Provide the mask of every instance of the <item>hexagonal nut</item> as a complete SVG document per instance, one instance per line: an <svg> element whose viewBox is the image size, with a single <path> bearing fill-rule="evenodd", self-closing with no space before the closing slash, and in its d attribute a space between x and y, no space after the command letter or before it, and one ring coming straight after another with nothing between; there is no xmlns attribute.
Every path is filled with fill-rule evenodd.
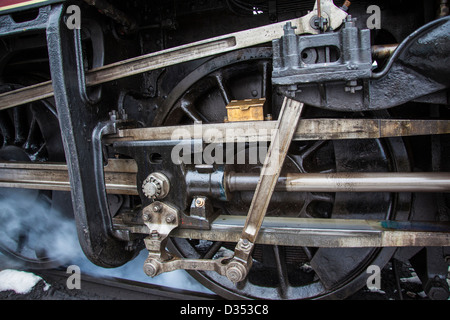
<svg viewBox="0 0 450 320"><path fill-rule="evenodd" d="M162 173L158 172L154 172L149 175L144 181L142 185L142 190L145 196L150 199L162 199L168 195L170 188L170 183L168 178Z"/></svg>
<svg viewBox="0 0 450 320"><path fill-rule="evenodd" d="M248 272L243 264L235 261L236 262L229 262L231 263L227 266L226 275L227 278L234 283L236 283L242 281L246 278Z"/></svg>

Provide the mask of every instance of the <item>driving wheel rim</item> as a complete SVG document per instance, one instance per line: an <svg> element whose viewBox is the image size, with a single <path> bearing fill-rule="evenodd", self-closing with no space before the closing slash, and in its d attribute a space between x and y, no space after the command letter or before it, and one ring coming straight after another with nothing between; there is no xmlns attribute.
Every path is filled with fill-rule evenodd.
<svg viewBox="0 0 450 320"><path fill-rule="evenodd" d="M383 268L395 252L393 248L358 248L354 249L302 248L309 261L299 261L298 269L309 277L311 281L306 285L294 286L290 284L290 276L287 270L287 263L283 262L287 255L293 255L291 248L271 246L269 255L275 259L270 273L265 273L263 268L258 277L274 277L273 284L260 285L252 282L259 263L254 263L246 280L236 284L214 272L204 271L189 271L190 274L205 286L225 298L262 299L342 299L354 293L366 284L368 266L375 265ZM276 109L278 97L270 89L271 48L252 48L231 53L207 61L182 80L170 93L155 120L154 125L172 125L197 121L220 122L226 114L224 106L232 99L258 98L265 95L274 104L273 113L277 113ZM335 159L335 167L316 171L330 170L343 171L410 171L407 154L401 139L373 140L371 146L365 146L363 141L328 142L324 141L310 143L309 150L302 141L298 143L300 149L303 147L310 158L328 143L328 149L339 155ZM363 215L354 214L358 209L358 201L353 201L354 210L352 218L360 218L365 215L381 219L394 219L400 210L403 216L408 216L410 200L409 195L383 194L380 199L385 199L381 206L385 211L372 214L363 211ZM311 209L309 213L304 207L301 211L307 216L317 212L323 216L328 209L328 217L345 218L352 214L351 210L345 213L339 212L352 197L348 195L318 194L315 199L333 199L333 205L327 207L324 200L319 202L316 209ZM197 248L204 246L214 247L214 243L200 243L196 245L185 239L175 239L169 245L170 249L179 255L188 258L201 258L206 254ZM305 159L295 160L300 155L290 152L289 157L298 167L298 172L314 172L304 169L309 165ZM358 161L357 153L364 154L358 160L366 164L351 168L352 161ZM353 266L343 263L342 257L357 260ZM371 152L377 156L377 165L370 164L369 158ZM331 268L337 268L337 281L333 280ZM314 116L326 111L307 109ZM343 151L353 144L353 153ZM219 109L213 111L210 105L220 105ZM234 244L230 244L224 251L234 248ZM242 88L242 83L247 83L247 91ZM315 157L313 161L317 161L322 157Z"/></svg>

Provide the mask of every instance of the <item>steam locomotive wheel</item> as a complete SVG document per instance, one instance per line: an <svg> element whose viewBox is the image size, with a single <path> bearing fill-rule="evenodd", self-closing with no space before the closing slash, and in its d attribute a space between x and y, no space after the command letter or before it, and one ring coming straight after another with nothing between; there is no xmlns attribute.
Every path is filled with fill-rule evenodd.
<svg viewBox="0 0 450 320"><path fill-rule="evenodd" d="M62 237L54 237L58 231L68 237L72 231L70 217L64 217L59 205L70 200L70 195L66 192L12 188L0 188L0 251L5 255L19 261L27 266L37 268L47 268L59 265L62 252L57 252L54 246L57 239L65 239ZM0 132L2 140L0 151L0 161L29 162L64 162L64 153L57 116L53 105L47 101L41 101L28 104L0 112ZM2 84L0 88L0 92L5 92L19 87L13 84ZM67 219L68 224L60 224Z"/></svg>
<svg viewBox="0 0 450 320"><path fill-rule="evenodd" d="M226 298L263 299L295 299L346 298L366 285L368 265L376 265L383 268L393 255L395 248L315 248L257 245L252 255L254 263L246 280L236 284L214 272L190 271L191 275L208 288ZM282 97L277 96L270 82L271 50L266 48L252 48L228 54L209 60L193 71L173 89L157 118L155 125L172 125L196 121L211 122L222 122L226 114L225 105L232 99L241 99L266 97L269 102L269 112L277 113L276 107ZM407 154L401 138L384 140L347 140L292 143L288 156L283 168L286 172L321 172L358 171L362 172L409 171L409 164ZM408 217L411 199L409 195L384 193L361 194L341 193L310 193L288 194L274 193L267 216L289 216L358 219L391 219ZM236 243L220 243L203 240L197 241L173 238L170 249L185 258L215 258L232 253ZM216 209L221 210L221 214L247 215L253 192L242 192L231 201L214 203ZM303 117L330 116L330 111L308 108ZM234 170L244 172L259 171L260 165L234 165Z"/></svg>

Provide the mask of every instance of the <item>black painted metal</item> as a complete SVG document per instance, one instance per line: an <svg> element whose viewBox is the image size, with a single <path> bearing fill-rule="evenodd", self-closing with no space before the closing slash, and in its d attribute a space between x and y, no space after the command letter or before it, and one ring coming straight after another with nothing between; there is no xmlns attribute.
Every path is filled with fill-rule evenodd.
<svg viewBox="0 0 450 320"><path fill-rule="evenodd" d="M340 32L325 33L317 35L305 36L297 36L291 25L287 24L284 28L284 37L273 41L273 64L272 83L278 85L291 85L320 82L343 81L348 81L367 78L371 76L372 61L371 57L370 30L359 30L355 25L355 21L350 17L345 22Z"/></svg>
<svg viewBox="0 0 450 320"><path fill-rule="evenodd" d="M62 133L72 190L72 198L79 239L82 248L87 257L95 264L105 267L117 267L127 262L134 256L134 252L126 250L126 242L119 240L113 236L113 232L107 222L108 217L103 216L108 210L104 201L99 201L98 194L92 191L92 186L96 186L96 170L94 157L98 155L93 151L93 146L90 142L95 127L100 116L94 112L94 108L85 102L82 95L84 88L80 88L80 68L76 65L79 41L76 41L76 36L74 32L66 27L63 21L64 5L59 5L52 9L47 30L47 37L51 72L55 96L55 100Z"/></svg>
<svg viewBox="0 0 450 320"><path fill-rule="evenodd" d="M38 9L38 13L35 19L31 20L32 21L17 22L9 15L4 15L0 16L1 36L8 36L32 32L40 32L46 29L51 11L52 10L51 6L43 6Z"/></svg>
<svg viewBox="0 0 450 320"><path fill-rule="evenodd" d="M365 32L358 35L357 28L349 23L341 30L342 36L338 33L319 35L304 44L302 37L285 35L280 43L287 43L280 48L279 41L274 41L274 65L273 82L282 85L286 94L295 95L295 99L307 104L326 109L345 111L362 111L388 109L423 97L423 102L428 102L427 96L448 90L450 75L449 62L450 44L450 17L445 17L429 23L408 36L400 45L381 72L372 74L371 64L367 58L371 48L367 44L368 38ZM338 48L340 56L335 62L322 61L317 58L317 52L325 47ZM440 100L432 99L431 103L435 102L448 103L446 98ZM352 36L343 37L348 34ZM294 41L294 46L290 45Z"/></svg>

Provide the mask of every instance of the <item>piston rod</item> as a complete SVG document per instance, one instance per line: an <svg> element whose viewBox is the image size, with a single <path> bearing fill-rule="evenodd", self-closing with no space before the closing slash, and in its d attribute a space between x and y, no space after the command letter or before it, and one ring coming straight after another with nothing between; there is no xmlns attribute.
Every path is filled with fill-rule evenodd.
<svg viewBox="0 0 450 320"><path fill-rule="evenodd" d="M437 172L423 173L412 172L404 173L376 173L347 172L343 173L304 173L288 174L280 176L275 189L276 191L297 192L450 192L450 173ZM259 176L251 173L236 173L232 172L225 175L225 189L230 192L241 191L251 191L255 189Z"/></svg>

